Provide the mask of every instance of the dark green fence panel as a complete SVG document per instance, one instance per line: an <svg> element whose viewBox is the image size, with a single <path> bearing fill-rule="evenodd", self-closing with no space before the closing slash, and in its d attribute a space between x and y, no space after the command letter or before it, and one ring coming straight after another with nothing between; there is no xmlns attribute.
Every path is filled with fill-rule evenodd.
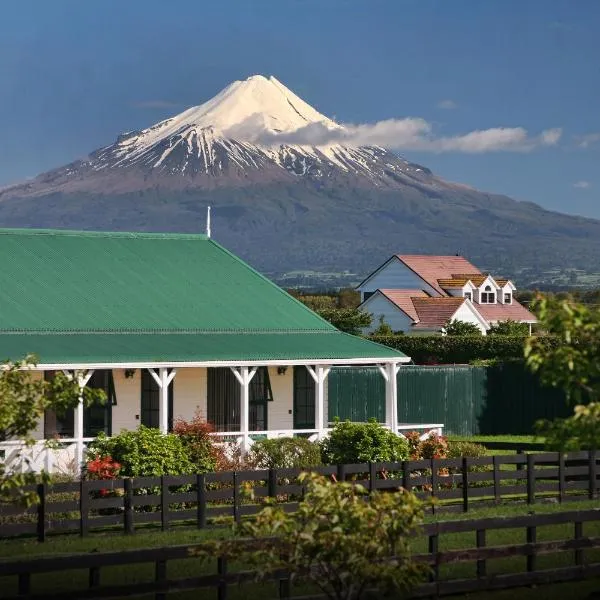
<svg viewBox="0 0 600 600"><path fill-rule="evenodd" d="M378 422L385 422L385 380L377 367L338 367L332 369L328 377L328 407L329 421L333 421L336 417L342 420L347 420L359 422L364 422L374 417Z"/></svg>
<svg viewBox="0 0 600 600"><path fill-rule="evenodd" d="M507 363L502 365L486 367L456 366L401 366L398 375L398 414L400 423L443 423L446 433L458 435L493 434L531 434L536 421L543 418L550 419L567 416L572 413L561 391L541 385L537 376L529 373L521 363ZM374 416L380 422L385 422L385 382L377 368L363 368L346 367L332 369L329 378L328 396L330 421L337 417L360 422Z"/></svg>

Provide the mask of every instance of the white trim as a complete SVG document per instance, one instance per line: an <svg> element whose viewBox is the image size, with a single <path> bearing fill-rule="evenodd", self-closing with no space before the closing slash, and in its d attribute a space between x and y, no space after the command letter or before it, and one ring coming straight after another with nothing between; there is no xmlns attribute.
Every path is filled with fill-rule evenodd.
<svg viewBox="0 0 600 600"><path fill-rule="evenodd" d="M483 317L478 311L473 302L466 298L465 297L463 304L467 304L470 308L475 316L486 331L490 328L490 325ZM451 321L454 317L458 311L463 305L461 304L449 320Z"/></svg>
<svg viewBox="0 0 600 600"><path fill-rule="evenodd" d="M235 367L246 366L250 367L259 366L304 366L308 364L319 366L337 365L341 366L360 365L377 365L383 362L404 363L410 362L410 357L391 357L334 359L328 359L276 359L248 361L202 361L138 362L78 363L37 363L36 365L23 367L24 370L41 370L86 369L100 370L105 369L152 369L164 367L172 368Z"/></svg>

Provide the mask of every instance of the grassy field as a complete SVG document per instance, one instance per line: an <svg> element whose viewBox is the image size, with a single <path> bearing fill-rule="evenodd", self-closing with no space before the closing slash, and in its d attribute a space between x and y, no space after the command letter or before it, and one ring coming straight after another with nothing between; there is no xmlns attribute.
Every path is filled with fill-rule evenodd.
<svg viewBox="0 0 600 600"><path fill-rule="evenodd" d="M96 534L87 538L70 535L56 536L41 544L34 540L0 540L0 555L5 560L17 560L21 558L76 553L111 551L198 543L206 540L229 535L228 529L199 531L190 529L165 532L141 532L131 536L115 534ZM474 510L466 514L461 513L427 517L426 521L463 519L548 513L566 510L580 510L598 507L598 502L576 502L563 506L553 504L500 506ZM59 592L70 589L80 589L87 584L87 571L70 571L67 578L63 572L33 577L34 592L44 590ZM143 564L132 567L111 567L102 571L102 582L131 583L152 581L154 574L153 565ZM193 577L203 573L215 573L214 561L202 565L198 559L185 559L168 562L168 577L173 578ZM600 581L549 587L544 593L546 600L567 596L571 599L587 597L591 591L600 588ZM257 600L275 596L275 586L270 584L251 584L240 588L232 587L230 597ZM487 544L496 546L525 541L525 531L521 529L488 531ZM488 561L488 574L525 570L525 557L512 557ZM474 547L474 532L461 534L447 534L440 537L440 550ZM572 525L538 527L538 540L543 541L573 536ZM571 564L574 556L571 552L538 557L539 568L554 568ZM442 578L471 577L475 571L475 564L444 565L440 571ZM490 598L537 598L541 590L525 590L517 596L514 591L469 595L469 599ZM16 578L0 578L1 594L16 595ZM584 527L583 535L600 536L600 523L586 523ZM419 553L427 552L427 539L417 538L412 551ZM583 551L586 561L600 562L600 551ZM168 596L182 599L197 598L199 591ZM215 592L202 592L203 599L217 597ZM312 590L302 588L296 593L307 593Z"/></svg>

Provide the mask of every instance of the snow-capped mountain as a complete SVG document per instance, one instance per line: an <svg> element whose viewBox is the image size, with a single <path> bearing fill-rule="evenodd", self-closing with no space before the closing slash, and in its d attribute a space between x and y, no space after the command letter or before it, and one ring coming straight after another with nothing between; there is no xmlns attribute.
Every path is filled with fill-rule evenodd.
<svg viewBox="0 0 600 600"><path fill-rule="evenodd" d="M86 158L42 174L30 181L0 191L0 226L59 227L77 229L203 232L207 205L213 206L213 233L216 239L264 271L275 275L293 270L341 272L347 269L364 276L393 253L465 254L472 262L512 278L529 268L529 280L549 269L580 268L592 273L599 270L596 257L600 254L600 221L551 212L531 203L521 202L447 181L381 147L349 145L346 129L307 104L275 78L257 75L232 83L208 101L140 131L124 132L114 143L91 153Z"/></svg>
<svg viewBox="0 0 600 600"><path fill-rule="evenodd" d="M309 105L275 78L255 75L243 81L234 81L210 100L140 131L122 133L113 144L95 151L89 157L43 175L29 186L33 192L41 182L43 189L50 183L55 191L80 191L97 189L98 179L111 180L111 191L126 191L137 185L144 187L157 185L176 188L205 187L245 182L284 181L292 177L324 179L349 176L363 180L360 184L397 187L400 179L417 177L427 171L380 147L373 146L353 147L339 143L316 145L301 143L310 131L333 132L343 138L344 128Z"/></svg>

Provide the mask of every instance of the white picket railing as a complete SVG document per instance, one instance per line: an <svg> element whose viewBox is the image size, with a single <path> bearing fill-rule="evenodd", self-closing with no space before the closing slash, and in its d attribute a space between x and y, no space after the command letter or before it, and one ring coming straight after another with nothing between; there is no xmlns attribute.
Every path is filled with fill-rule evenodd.
<svg viewBox="0 0 600 600"><path fill-rule="evenodd" d="M79 470L76 457L77 453L77 440L73 438L42 440L29 445L22 441L9 441L0 443L0 461L7 471L24 473L37 472L59 473L73 475L79 475ZM225 443L231 444L236 447L249 448L256 439L266 438L270 439L300 435L311 441L317 441L328 435L330 429L319 430L315 429L285 429L283 430L253 431L248 433L247 439L238 431L217 432L210 434ZM414 431L419 431L421 440L425 439L433 432L442 436L443 424L399 424L397 428L400 436L405 437L403 432ZM83 438L84 447L95 438Z"/></svg>
<svg viewBox="0 0 600 600"><path fill-rule="evenodd" d="M72 475L76 475L80 472L76 462L77 440L73 438L61 438L63 439L41 440L29 445L21 440L0 442L0 460L8 472L28 473L45 471L49 473L58 473ZM95 438L83 438L84 447Z"/></svg>

